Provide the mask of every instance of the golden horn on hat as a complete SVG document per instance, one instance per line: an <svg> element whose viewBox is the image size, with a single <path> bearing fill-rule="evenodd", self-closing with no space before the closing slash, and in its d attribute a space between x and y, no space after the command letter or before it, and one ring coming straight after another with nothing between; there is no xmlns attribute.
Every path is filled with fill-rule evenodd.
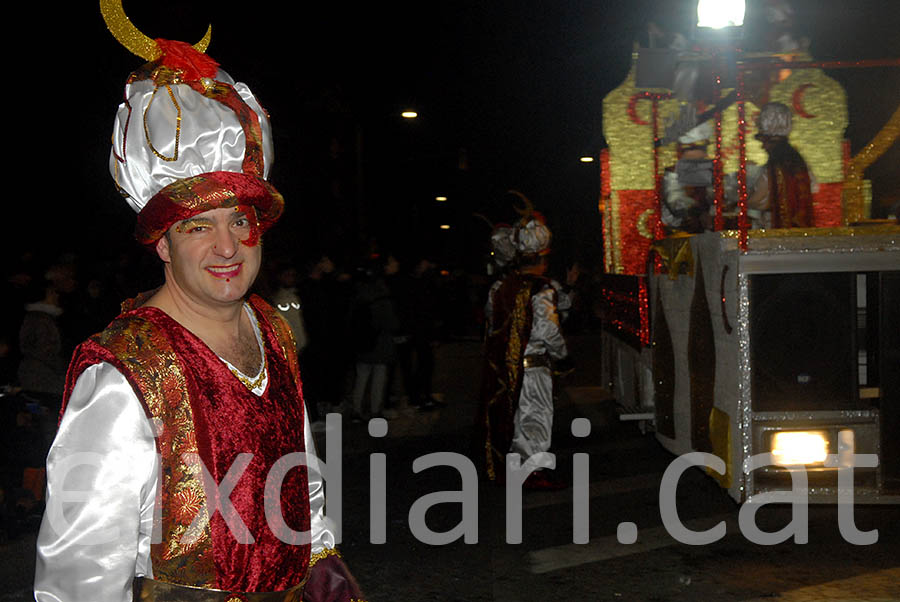
<svg viewBox="0 0 900 602"><path fill-rule="evenodd" d="M100 0L100 9L107 27L114 37L128 50L134 54L148 61L152 61L159 57L160 53L155 41L141 32L130 20L125 13L122 4L122 0ZM205 52L211 40L211 24L202 39L192 47L201 52Z"/></svg>
<svg viewBox="0 0 900 602"><path fill-rule="evenodd" d="M493 222L484 215L480 213L473 213L472 216L480 219L485 221L489 226L493 231L494 226Z"/></svg>
<svg viewBox="0 0 900 602"><path fill-rule="evenodd" d="M516 190L509 190L508 193L519 197L524 203L524 209L520 209L519 207L515 207L515 210L525 219L526 219L532 216L534 212L534 206L532 202L522 193Z"/></svg>

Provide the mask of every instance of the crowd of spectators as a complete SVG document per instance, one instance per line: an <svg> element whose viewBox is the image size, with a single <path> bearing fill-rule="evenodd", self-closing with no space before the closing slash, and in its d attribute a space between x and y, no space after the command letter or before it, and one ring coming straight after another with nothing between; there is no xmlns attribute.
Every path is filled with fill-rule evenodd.
<svg viewBox="0 0 900 602"><path fill-rule="evenodd" d="M281 310L294 331L304 385L304 394L315 429L329 412L340 412L353 422L376 416L391 418L399 411L427 411L443 406L442 396L431 389L436 347L444 340L482 338L484 301L492 279L486 272L474 273L444 265L424 254L400 257L389 252L373 252L354 262L319 253L300 260L277 258L264 265L253 291ZM24 252L4 275L7 292L2 298L4 320L0 329L0 417L4 433L0 471L0 538L27 527L28 517L39 517L43 490L42 467L57 424L68 362L76 345L103 328L118 314L120 302L162 284L162 271L155 257L140 249L104 258L64 254L48 258ZM571 332L591 327L590 280L574 266L573 307L564 325Z"/></svg>

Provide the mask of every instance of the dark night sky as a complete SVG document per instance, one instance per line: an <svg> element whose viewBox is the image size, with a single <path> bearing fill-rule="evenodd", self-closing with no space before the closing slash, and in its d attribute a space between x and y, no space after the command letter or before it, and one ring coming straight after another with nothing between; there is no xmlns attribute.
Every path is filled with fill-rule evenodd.
<svg viewBox="0 0 900 602"><path fill-rule="evenodd" d="M313 182L322 175L316 157L337 131L350 151L361 131L366 165L365 191L383 239L399 239L413 230L434 243L433 220L453 219L462 225L453 236L486 236L486 226L473 225L472 209L510 219L505 189L517 188L533 199L557 231L556 248L569 259L599 250L598 168L577 162L582 153L596 153L602 141L600 116L602 96L620 83L627 71L631 45L651 17L666 23L691 3L687 0L511 0L337 4L260 0L246 4L129 0L123 4L130 17L147 35L196 41L211 22L214 38L208 51L234 78L248 83L272 115L276 136L276 164L271 178L288 200L289 212L280 228L306 236L323 201ZM126 245L134 220L115 193L106 169L111 122L128 73L142 62L119 46L105 28L96 4L70 1L61 8L33 5L48 15L30 15L35 23L46 22L40 40L53 50L52 55L25 58L24 77L7 77L7 89L13 91L7 168L19 165L25 209L15 224L42 224L14 232L45 252ZM798 22L811 35L816 58L883 58L900 56L900 19L895 0L797 0ZM893 111L900 96L897 76L892 76L890 93L873 96L864 84L851 94L851 140L857 149ZM451 188L465 200L441 216L429 204L441 188ZM401 123L396 112L409 103L423 115L417 123ZM461 175L454 169L464 148L469 169Z"/></svg>

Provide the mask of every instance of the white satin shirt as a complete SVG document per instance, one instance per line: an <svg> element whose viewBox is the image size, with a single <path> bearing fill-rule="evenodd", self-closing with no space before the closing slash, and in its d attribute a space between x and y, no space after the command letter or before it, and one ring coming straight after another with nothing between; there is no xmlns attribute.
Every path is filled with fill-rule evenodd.
<svg viewBox="0 0 900 602"><path fill-rule="evenodd" d="M131 602L132 583L135 576L153 577L150 548L160 469L153 428L137 396L124 376L111 364L101 362L87 368L77 379L47 461L47 505L37 541L37 557L34 590L36 602ZM325 515L324 482L309 423L305 416L304 432L308 459L309 496L311 513L311 554L336 546L336 527Z"/></svg>

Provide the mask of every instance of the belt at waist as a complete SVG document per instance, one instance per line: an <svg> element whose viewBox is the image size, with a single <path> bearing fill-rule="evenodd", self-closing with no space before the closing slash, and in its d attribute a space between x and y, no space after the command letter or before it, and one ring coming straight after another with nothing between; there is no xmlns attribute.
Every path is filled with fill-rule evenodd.
<svg viewBox="0 0 900 602"><path fill-rule="evenodd" d="M530 355L526 355L523 362L524 368L549 367L551 366L551 359L549 354L534 354Z"/></svg>
<svg viewBox="0 0 900 602"><path fill-rule="evenodd" d="M232 592L166 583L152 579L143 577L135 579L134 592L134 602L301 602L306 581L288 590L277 592Z"/></svg>

